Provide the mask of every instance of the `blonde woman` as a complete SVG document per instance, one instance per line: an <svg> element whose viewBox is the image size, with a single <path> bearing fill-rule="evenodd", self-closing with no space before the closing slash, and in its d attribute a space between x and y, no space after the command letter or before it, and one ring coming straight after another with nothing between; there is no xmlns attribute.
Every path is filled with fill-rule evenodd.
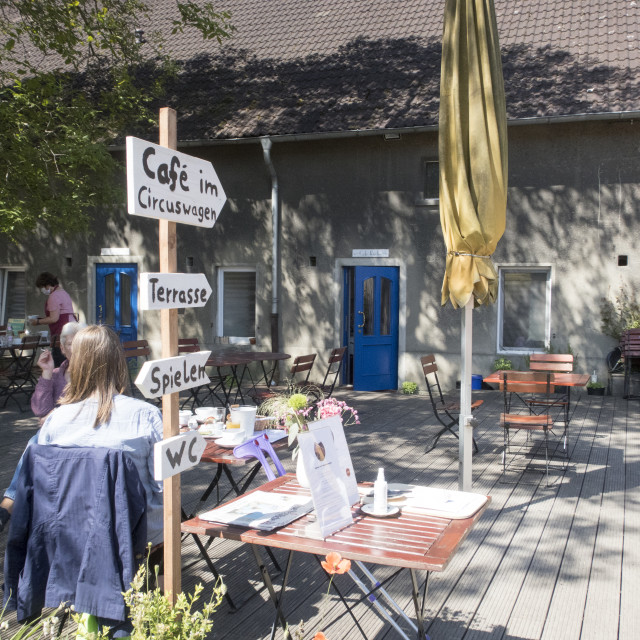
<svg viewBox="0 0 640 640"><path fill-rule="evenodd" d="M145 402L123 395L128 385L127 364L122 347L115 332L106 326L92 325L78 332L73 341L73 357L69 366L69 383L59 401L59 406L47 418L38 436L38 444L53 444L62 446L101 447L125 451L135 464L147 498L147 539L154 544L162 541L163 536L162 493L162 484L153 479L153 445L162 438L162 415L156 407Z"/></svg>

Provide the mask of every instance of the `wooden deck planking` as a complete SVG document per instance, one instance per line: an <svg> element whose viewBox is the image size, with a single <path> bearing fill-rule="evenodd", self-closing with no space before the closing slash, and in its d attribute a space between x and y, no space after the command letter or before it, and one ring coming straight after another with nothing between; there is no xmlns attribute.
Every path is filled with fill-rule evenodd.
<svg viewBox="0 0 640 640"><path fill-rule="evenodd" d="M640 419L638 411L632 414L627 413L626 428L625 459L625 511L622 567L619 636L620 640L635 640L638 636L640 628L640 548L638 532L640 528Z"/></svg>
<svg viewBox="0 0 640 640"><path fill-rule="evenodd" d="M640 500L637 496L640 480L639 402L608 397L594 398L583 393L573 417L572 435L580 425L579 437L572 444L572 463L562 481L553 486L498 483L503 432L496 427L501 399L500 393L480 392L486 403L475 415L481 420L475 433L481 452L474 456L474 491L491 494L493 501L443 574L431 574L426 614L429 636L434 640L509 638L514 640L556 638L636 638L640 624ZM346 429L359 480L373 480L378 465L386 467L388 480L457 488L458 441L449 434L443 436L435 449L425 456L424 449L438 429L425 398L381 393L342 393L338 394L360 410L363 424ZM215 640L259 639L268 638L274 612L249 549L228 541L216 541L209 551L235 599L245 603L239 613L229 614L225 603L213 621ZM361 636L335 596L325 603L326 581L313 559L293 566L286 608L292 627L305 618L305 638L312 638L322 621L321 604L325 604L325 630L330 640L357 638ZM11 435L0 444L5 464L0 471L0 480L7 484L23 445L37 427L30 415L0 411L0 425ZM368 636L377 640L395 640L400 636L363 602L355 607ZM205 488L212 466L205 473L193 472L185 476L184 501ZM182 573L185 589L198 581L210 581L204 561ZM407 584L397 579L389 586L394 596L407 611L413 611ZM352 603L361 595L343 576L338 583ZM197 551L192 541L183 543L184 562ZM528 479L542 480L542 474L528 474ZM284 456L285 467L290 471L294 465ZM0 552L7 537L0 533ZM378 568L375 575L385 575L386 569Z"/></svg>
<svg viewBox="0 0 640 640"><path fill-rule="evenodd" d="M604 483L611 424L599 421L602 412L598 412L598 423L596 434L584 475L581 495L577 505L568 540L542 635L542 640L554 640L558 638L569 640L580 637L597 530L597 520Z"/></svg>
<svg viewBox="0 0 640 640"><path fill-rule="evenodd" d="M620 604L620 591L610 587L621 582L624 524L624 492L625 476L624 457L625 435L625 420L611 412L612 428L608 451L604 487L601 497L600 509L595 548L592 563L581 637L585 640L615 637L618 632Z"/></svg>
<svg viewBox="0 0 640 640"><path fill-rule="evenodd" d="M559 488L546 519L533 525L540 531L538 543L533 551L532 560L525 573L523 582L505 628L504 638L512 640L531 640L540 638L555 585L556 578L562 561L580 493L584 471L595 432L595 425L585 425L585 415L576 413L572 423L573 436L570 441L571 461L563 482Z"/></svg>

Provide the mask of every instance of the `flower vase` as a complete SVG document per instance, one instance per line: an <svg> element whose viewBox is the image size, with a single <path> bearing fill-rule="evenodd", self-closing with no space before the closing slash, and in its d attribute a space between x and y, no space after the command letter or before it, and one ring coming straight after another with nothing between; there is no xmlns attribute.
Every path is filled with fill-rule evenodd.
<svg viewBox="0 0 640 640"><path fill-rule="evenodd" d="M300 486L306 488L310 488L309 480L305 469L302 453L298 452L296 468L296 477L298 482Z"/></svg>

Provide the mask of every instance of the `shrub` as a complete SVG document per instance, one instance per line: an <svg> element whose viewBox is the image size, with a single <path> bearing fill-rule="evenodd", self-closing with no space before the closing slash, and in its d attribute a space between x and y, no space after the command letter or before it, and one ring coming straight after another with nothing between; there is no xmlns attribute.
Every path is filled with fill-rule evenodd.
<svg viewBox="0 0 640 640"><path fill-rule="evenodd" d="M418 393L418 384L414 382L408 381L402 382L401 392L406 395L412 395Z"/></svg>
<svg viewBox="0 0 640 640"><path fill-rule="evenodd" d="M640 304L637 300L637 296L633 288L629 291L622 285L613 301L609 298L602 298L600 306L601 324L601 332L614 338L619 341L622 334L625 330L633 328L640 328Z"/></svg>

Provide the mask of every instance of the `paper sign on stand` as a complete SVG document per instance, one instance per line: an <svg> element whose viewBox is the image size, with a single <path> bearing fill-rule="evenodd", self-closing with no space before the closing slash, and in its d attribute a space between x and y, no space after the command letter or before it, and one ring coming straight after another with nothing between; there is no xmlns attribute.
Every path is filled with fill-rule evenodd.
<svg viewBox="0 0 640 640"><path fill-rule="evenodd" d="M336 455L334 444L334 436L330 427L326 427L298 434L298 440L300 448L299 455L303 455L303 462L309 481L317 520L306 527L305 534L315 538L324 538L352 523L351 505L344 482L340 478L339 460Z"/></svg>
<svg viewBox="0 0 640 640"><path fill-rule="evenodd" d="M331 429L333 440L333 446L337 462L336 462L337 479L344 484L350 506L359 501L359 495L356 477L344 431L344 428L340 416L336 415L313 422L308 425L310 431L315 431L318 429L327 428Z"/></svg>

